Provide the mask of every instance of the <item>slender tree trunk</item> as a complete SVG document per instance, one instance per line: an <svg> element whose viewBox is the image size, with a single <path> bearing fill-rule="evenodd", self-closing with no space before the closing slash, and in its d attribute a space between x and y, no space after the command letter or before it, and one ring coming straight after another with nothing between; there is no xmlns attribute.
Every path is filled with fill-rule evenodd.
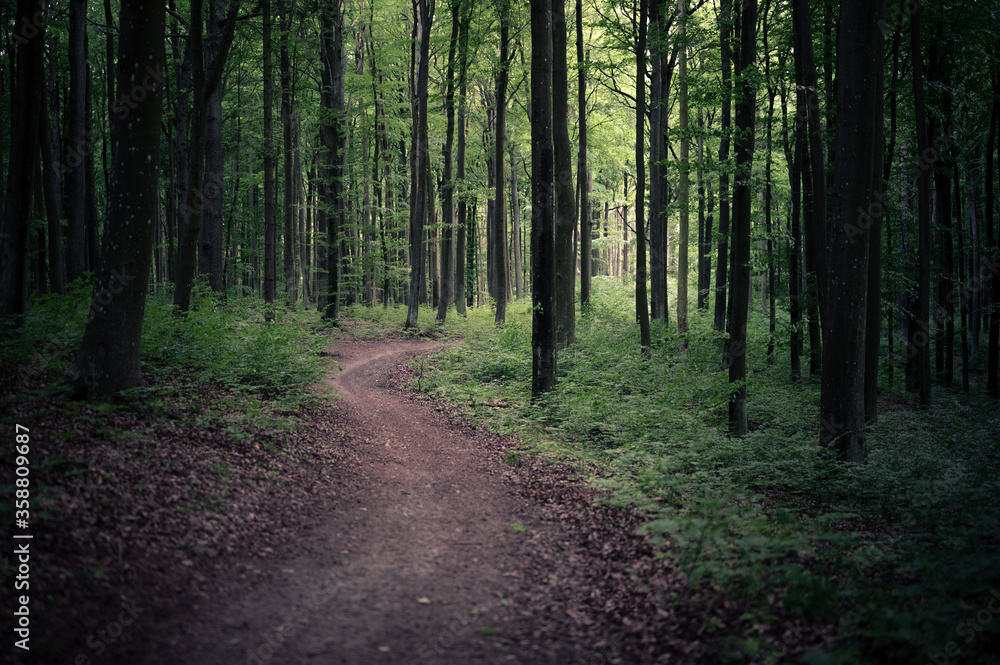
<svg viewBox="0 0 1000 665"><path fill-rule="evenodd" d="M153 8L135 0L122 0L119 47L119 89L131 88L138 81L146 81L146 96L133 98L127 107L119 106L113 129L114 139L121 147L114 162L106 244L100 256L89 316L81 349L70 372L73 395L103 401L122 389L142 384L139 353L146 295L155 231L154 223L159 207L158 193L161 115L162 111L165 15L163 4Z"/></svg>
<svg viewBox="0 0 1000 665"><path fill-rule="evenodd" d="M67 279L73 281L83 276L86 266L86 176L84 158L88 149L88 137L86 131L86 69L87 65L86 42L86 0L70 0L69 58L70 62L70 86L67 112L68 122L67 151L62 161L67 175L66 181L67 189L66 193L68 220L67 253L68 262Z"/></svg>
<svg viewBox="0 0 1000 665"><path fill-rule="evenodd" d="M755 117L755 95L753 82L743 74L753 66L756 59L756 25L757 9L756 0L741 0L741 40L736 75L740 81L740 91L736 112L736 143L737 161L734 181L733 212L733 250L731 304L728 326L729 335L724 353L724 360L729 369L729 384L735 385L729 405L729 428L732 435L742 438L747 432L746 349L750 291L751 191L751 173L754 143Z"/></svg>
<svg viewBox="0 0 1000 665"><path fill-rule="evenodd" d="M524 285L523 280L523 269L521 232L521 214L518 190L517 167L515 160L515 143L510 141L509 146L510 159L511 201L511 216L512 224L511 233L513 253L515 296L518 299L522 298ZM575 217L571 221L571 227L575 225ZM572 243L570 252L572 256Z"/></svg>
<svg viewBox="0 0 1000 665"><path fill-rule="evenodd" d="M494 278L495 324L502 326L505 322L508 287L508 274L509 264L506 258L507 229L506 180L505 158L506 154L506 118L509 54L508 50L509 32L508 11L504 3L498 5L500 29L500 65L496 81L496 122L494 155L495 163L494 218L492 228L492 265Z"/></svg>
<svg viewBox="0 0 1000 665"><path fill-rule="evenodd" d="M274 317L274 302L276 298L276 252L277 248L275 206L275 175L273 129L273 105L274 85L273 78L272 9L271 0L262 0L263 25L263 111L264 191L263 195L264 213L264 252L263 295L266 306L265 320L271 321ZM336 262L328 266L331 273L336 273Z"/></svg>
<svg viewBox="0 0 1000 665"><path fill-rule="evenodd" d="M230 0L226 22L220 41L219 51L207 73L204 65L202 12L203 0L191 0L191 50L193 98L191 126L188 183L180 209L184 224L184 232L179 249L178 271L174 297L174 307L177 312L183 314L189 310L192 290L196 276L198 253L198 243L201 232L201 225L206 199L212 196L221 196L220 184L206 178L205 161L207 142L207 119L210 97L220 83L224 65L233 36L239 0Z"/></svg>
<svg viewBox="0 0 1000 665"><path fill-rule="evenodd" d="M915 353L920 403L926 407L931 401L930 334L930 254L931 250L930 235L930 177L929 170L934 165L925 161L930 154L923 84L923 69L921 49L920 8L918 4L911 18L911 42L916 133L920 160L918 182L918 259L919 263L917 315L916 320L917 330L911 333L911 353Z"/></svg>
<svg viewBox="0 0 1000 665"><path fill-rule="evenodd" d="M210 288L217 293L224 289L223 252L224 148L223 143L222 86L217 85L207 99L204 192L204 217L199 245L199 272L207 275ZM221 51L224 36L225 0L210 0L208 29L205 44L205 68L212 69Z"/></svg>
<svg viewBox="0 0 1000 665"><path fill-rule="evenodd" d="M406 328L417 328L419 305L419 287L424 278L423 271L424 264L423 249L424 222L428 201L426 188L428 164L427 127L427 93L429 73L429 40L434 8L434 0L412 0L414 16L414 87L411 93L412 104L411 183L410 206L410 263L411 269Z"/></svg>
<svg viewBox="0 0 1000 665"><path fill-rule="evenodd" d="M561 349L572 343L575 337L575 283L576 261L574 249L574 233L576 222L571 148L568 124L569 113L568 102L567 35L565 16L565 0L553 0L552 29L553 121L555 208L555 270L557 347Z"/></svg>
<svg viewBox="0 0 1000 665"><path fill-rule="evenodd" d="M640 343L643 354L647 359L651 354L651 336L648 305L646 263L646 247L644 205L646 172L644 148L646 97L646 49L648 0L639 0L638 15L635 20L639 27L639 37L636 52L636 120L635 143L636 183L635 223L637 247L636 258L636 299L637 317L640 328Z"/></svg>
<svg viewBox="0 0 1000 665"><path fill-rule="evenodd" d="M680 147L678 204L680 209L679 214L677 278L677 323L681 349L687 351L688 343L685 337L689 329L687 304L688 296L689 252L689 191L690 187L689 166L689 143L687 137L689 125L686 32L687 15L686 0L678 0L678 38L681 42L679 49L679 128L681 132Z"/></svg>
<svg viewBox="0 0 1000 665"><path fill-rule="evenodd" d="M720 35L723 91L722 108L721 135L718 157L720 166L719 181L719 235L716 270L714 313L714 327L721 332L726 326L727 304L726 291L728 276L730 221L730 208L729 195L730 169L728 165L730 146L732 91L731 67L732 11L732 0L721 0L720 13Z"/></svg>
<svg viewBox="0 0 1000 665"><path fill-rule="evenodd" d="M289 39L294 11L294 0L283 0L280 9L282 16L280 21L279 56L281 95L281 115L283 146L283 215L284 223L283 246L284 277L286 292L286 301L290 307L298 300L298 282L295 261L296 254L295 231L296 211L293 190L292 123L292 99L291 66L289 48Z"/></svg>
<svg viewBox="0 0 1000 665"><path fill-rule="evenodd" d="M40 104L40 118L38 134L41 148L43 184L47 221L49 282L51 292L61 294L65 293L66 276L64 255L62 245L62 213L61 182L59 164L53 160L53 149L49 115L44 108L44 104Z"/></svg>
<svg viewBox="0 0 1000 665"><path fill-rule="evenodd" d="M467 232L468 216L467 195L460 191L458 201L458 209L456 243L455 288L455 302L457 315L466 316L467 294L466 266L467 262ZM462 30L462 46L460 56L461 83L459 87L459 103L457 137L456 171L457 183L464 186L466 149L466 84L465 80L466 58L466 36L469 23L464 23Z"/></svg>
<svg viewBox="0 0 1000 665"><path fill-rule="evenodd" d="M453 243L453 235L455 224L454 196L455 186L453 168L455 117L455 60L461 24L462 0L451 0L452 17L446 76L446 88L444 101L446 120L446 139L444 149L444 163L442 192L442 215L443 219L441 253L442 290L438 301L437 322L444 323L449 305L454 299L452 288L455 281L454 269L455 249Z"/></svg>

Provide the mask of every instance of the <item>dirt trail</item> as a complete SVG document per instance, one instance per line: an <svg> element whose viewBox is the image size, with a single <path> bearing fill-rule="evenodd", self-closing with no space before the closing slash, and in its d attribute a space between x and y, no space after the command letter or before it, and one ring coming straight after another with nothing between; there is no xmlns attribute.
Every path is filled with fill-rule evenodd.
<svg viewBox="0 0 1000 665"><path fill-rule="evenodd" d="M340 405L342 445L353 447L354 462L338 472L339 486L329 488L329 506L314 517L315 526L274 552L247 552L256 558L257 579L235 579L203 606L151 638L156 652L147 652L142 662L204 664L254 663L441 664L651 662L667 648L650 643L666 637L658 630L634 630L632 637L623 637L619 618L630 613L646 619L660 611L630 583L628 563L636 557L632 524L604 524L607 519L581 516L580 488L564 478L549 482L548 495L502 461L509 442L447 417L433 401L400 394L394 387L408 359L433 347L423 340L373 343L353 342L329 348L345 369L331 381L344 398ZM645 654L638 658L626 642L645 642ZM663 619L680 631L684 622L663 613Z"/></svg>
<svg viewBox="0 0 1000 665"><path fill-rule="evenodd" d="M206 609L149 662L222 663L476 663L531 662L509 631L524 618L506 599L518 583L518 553L529 535L510 526L530 521L525 500L512 493L513 475L489 453L497 438L458 428L429 403L400 397L384 385L399 363L431 347L426 341L352 343L330 348L345 369L331 382L344 397L342 429L349 445L357 446L359 462L345 481L336 512L315 517L320 525L290 545L284 557L260 563L262 582Z"/></svg>

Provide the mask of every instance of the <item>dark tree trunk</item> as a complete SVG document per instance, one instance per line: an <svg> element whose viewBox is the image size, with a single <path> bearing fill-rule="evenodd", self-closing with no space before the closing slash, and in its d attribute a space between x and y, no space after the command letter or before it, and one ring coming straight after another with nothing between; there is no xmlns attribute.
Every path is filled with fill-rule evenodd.
<svg viewBox="0 0 1000 665"><path fill-rule="evenodd" d="M755 95L753 82L743 75L756 61L756 23L757 9L756 0L742 0L739 56L737 62L736 75L740 81L740 92L736 109L737 153L733 198L733 248L731 304L728 326L729 337L724 352L724 360L729 369L729 382L737 386L731 395L729 407L729 428L732 435L742 437L747 433L746 358L747 324L750 296L751 186L750 182L754 147L755 113Z"/></svg>
<svg viewBox="0 0 1000 665"><path fill-rule="evenodd" d="M552 39L552 0L540 0L531 4L531 85L532 204L531 252L532 264L532 395L536 398L554 389L556 382L556 332L554 254L554 171L552 77L553 46Z"/></svg>
<svg viewBox="0 0 1000 665"><path fill-rule="evenodd" d="M273 21L271 0L262 0L263 26L263 114L264 190L263 194L264 216L264 246L263 295L266 306L265 319L271 321L274 317L273 309L276 296L276 247L275 174L273 132L273 98L274 94L272 28ZM336 273L336 263L329 263L328 268L331 273ZM323 26L325 39L327 26ZM326 12L322 12L320 16L326 16ZM328 223L332 225L332 218Z"/></svg>
<svg viewBox="0 0 1000 665"><path fill-rule="evenodd" d="M552 0L552 33L553 117L555 225L555 269L557 348L563 348L572 343L575 336L575 282L576 262L574 248L574 233L576 222L571 150L568 123L569 112L568 103L567 34L565 18L565 0Z"/></svg>
<svg viewBox="0 0 1000 665"><path fill-rule="evenodd" d="M465 316L467 303L466 255L467 251L467 205L466 194L459 194L457 217L455 280L455 302L457 314ZM464 183L466 154L466 97L467 89L465 77L467 59L466 52L468 24L466 20L462 26L460 78L456 157L456 177L458 183Z"/></svg>
<svg viewBox="0 0 1000 665"><path fill-rule="evenodd" d="M930 170L934 164L926 161L930 155L923 83L923 69L921 49L920 9L918 4L911 18L911 42L915 119L919 158L918 195L918 260L919 264L916 330L911 331L911 351L916 357L917 380L921 405L928 406L931 401L930 331L930 254L931 250L930 223Z"/></svg>
<svg viewBox="0 0 1000 665"><path fill-rule="evenodd" d="M505 162L506 156L506 112L509 61L508 44L509 22L507 9L502 2L499 6L500 40L500 65L496 81L496 121L494 155L495 165L494 213L493 224L490 228L492 235L492 273L495 281L493 287L493 296L495 300L495 323L502 326L505 321L507 297L509 286L508 270L509 266L506 255L507 233L506 174Z"/></svg>
<svg viewBox="0 0 1000 665"><path fill-rule="evenodd" d="M204 192L204 221L199 245L199 273L207 274L210 288L219 293L224 287L223 261L223 180L224 158L222 104L222 86L218 84L207 99ZM208 29L205 47L205 68L212 69L221 51L225 25L225 0L210 0Z"/></svg>
<svg viewBox="0 0 1000 665"><path fill-rule="evenodd" d="M585 308L589 301L591 286L589 259L589 201L583 194L583 185L588 179L586 97L586 78L585 57L583 43L582 0L576 0L576 50L578 73L578 131L579 137L577 175L577 189L580 193L579 200L579 225L578 234L580 239L581 309ZM575 312L574 310L572 327L566 343L573 343L575 336ZM574 247L574 274L576 269L575 262L576 250ZM575 273L574 275L574 292L575 290Z"/></svg>
<svg viewBox="0 0 1000 665"><path fill-rule="evenodd" d="M147 4L133 0L122 0L119 47L119 89L131 88L142 80L146 91L140 100L136 95L125 107L119 105L112 132L114 141L120 146L112 173L106 240L95 275L96 279L89 315L81 350L70 372L73 394L92 400L105 400L120 390L142 384L139 352L148 280L159 204L158 195L161 115L162 111L165 13L163 4L151 9Z"/></svg>
<svg viewBox="0 0 1000 665"><path fill-rule="evenodd" d="M204 56L202 14L203 0L191 0L191 50L193 98L191 126L188 183L180 209L184 230L179 250L177 282L175 286L174 307L180 313L186 313L189 309L196 274L201 223L206 201L211 196L222 196L220 184L206 178L205 161L207 138L207 121L210 97L219 85L224 65L233 37L239 0L230 0L226 21L217 54L206 74Z"/></svg>
<svg viewBox="0 0 1000 665"><path fill-rule="evenodd" d="M639 37L636 52L636 121L635 144L636 185L635 224L637 245L636 260L636 310L640 331L640 343L643 354L648 358L651 353L651 336L648 304L646 264L646 244L644 202L646 182L646 170L644 148L646 93L645 77L646 73L646 49L648 0L639 0L638 15L635 20L639 27Z"/></svg>
<svg viewBox="0 0 1000 665"><path fill-rule="evenodd" d="M719 183L719 238L717 254L714 312L714 327L721 332L726 326L727 303L726 292L728 274L730 219L729 184L730 179L728 163L730 148L732 93L731 66L732 10L732 0L721 0L720 15L720 34L723 92L722 107L721 136L718 157L720 166Z"/></svg>
<svg viewBox="0 0 1000 665"><path fill-rule="evenodd" d="M413 37L415 41L414 51L415 55L411 111L412 129L411 156L410 230L410 265L411 269L406 328L417 328L420 292L420 285L424 279L424 260L423 251L424 221L429 201L426 190L428 168L427 121L427 94L429 74L429 41L434 8L434 0L412 0L414 19Z"/></svg>
<svg viewBox="0 0 1000 665"><path fill-rule="evenodd" d="M0 315L18 315L26 312L28 295L27 266L29 227L31 212L31 199L38 155L38 125L43 101L43 60L44 30L39 29L33 34L20 34L15 40L17 53L16 86L13 97L13 117L17 123L18 131L12 133L10 140L10 163L4 207L2 249L0 263ZM17 0L17 25L34 25L31 18L38 9L38 4L32 0Z"/></svg>
<svg viewBox="0 0 1000 665"><path fill-rule="evenodd" d="M797 85L802 88L804 105L799 107L798 112L807 124L808 138L808 170L802 168L803 186L803 218L805 249L806 305L809 317L810 357L810 375L815 376L820 373L822 348L821 331L821 298L823 291L823 280L826 273L823 258L826 247L826 218L827 214L825 161L819 119L818 82L810 28L811 22L808 0L794 0L792 5L793 13L793 30L796 61L795 65Z"/></svg>
<svg viewBox="0 0 1000 665"><path fill-rule="evenodd" d="M51 292L61 294L65 292L66 277L64 256L62 244L62 215L61 181L59 165L53 158L52 136L49 125L49 116L44 108L44 104L40 104L40 118L38 135L41 148L43 183L47 222L49 283Z"/></svg>
<svg viewBox="0 0 1000 665"><path fill-rule="evenodd" d="M455 183L453 173L455 114L455 60L461 24L461 16L462 4L461 0L451 0L452 17L446 75L446 87L444 103L446 118L446 138L443 155L444 159L442 193L442 217L441 270L442 275L441 292L438 301L437 322L444 323L448 308L454 298L453 294L455 249L453 242L453 235L455 223L454 198Z"/></svg>
<svg viewBox="0 0 1000 665"><path fill-rule="evenodd" d="M283 0L281 8L279 58L281 94L281 116L283 144L283 217L284 221L283 250L284 275L286 291L286 301L291 307L298 299L298 281L295 261L296 253L295 230L296 210L294 192L292 137L292 98L291 65L289 49L289 34L291 30L294 11L294 0Z"/></svg>
<svg viewBox="0 0 1000 665"><path fill-rule="evenodd" d="M521 212L518 188L517 167L515 159L515 143L509 142L510 159L511 203L511 243L513 255L512 259L514 268L514 293L516 299L522 299L524 286L523 276ZM575 217L571 221L571 227L575 225ZM571 257L572 255L572 242L571 244Z"/></svg>
<svg viewBox="0 0 1000 665"><path fill-rule="evenodd" d="M820 280L825 290L822 298L824 335L820 440L821 445L835 449L839 457L848 461L859 461L865 456L865 386L866 326L871 314L868 310L870 234L880 238L881 201L879 191L881 181L883 44L879 26L884 14L884 0L844 0L841 5L838 59L836 150L841 157L836 163L833 194L833 211L826 276Z"/></svg>
<svg viewBox="0 0 1000 665"><path fill-rule="evenodd" d="M679 211L677 275L677 319L678 333L681 337L681 349L686 350L689 344L685 338L689 328L688 315L689 232L689 179L689 141L687 135L689 126L686 31L687 15L686 0L678 0L678 37L681 41L679 48L679 128L681 132L680 143L678 199Z"/></svg>
<svg viewBox="0 0 1000 665"><path fill-rule="evenodd" d="M89 138L86 131L86 91L87 83L86 70L87 66L86 43L86 0L71 0L70 5L69 54L70 66L70 87L67 111L68 121L67 151L62 161L67 176L66 181L67 189L66 193L68 220L67 253L68 262L67 279L72 281L82 277L86 267L86 182L85 159L88 149Z"/></svg>

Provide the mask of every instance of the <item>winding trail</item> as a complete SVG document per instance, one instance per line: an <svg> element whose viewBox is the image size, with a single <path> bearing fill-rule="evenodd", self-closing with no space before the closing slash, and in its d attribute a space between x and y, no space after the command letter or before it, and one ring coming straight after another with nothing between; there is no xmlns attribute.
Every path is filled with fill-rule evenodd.
<svg viewBox="0 0 1000 665"><path fill-rule="evenodd" d="M529 500L516 490L523 481L503 461L503 451L510 443L447 418L429 401L395 393L388 380L407 359L434 347L424 340L371 343L353 342L329 347L344 369L331 383L344 397L341 406L343 444L355 447L358 462L343 472L343 485L329 490L335 497L331 512L315 516L316 524L284 551L259 563L263 574L252 584L235 582L231 590L197 611L182 632L145 659L149 663L225 664L230 663L460 664L485 663L600 663L609 661L565 637L538 633L548 630L534 624L533 610L508 599L533 585L523 570L533 545L550 526L539 523Z"/></svg>

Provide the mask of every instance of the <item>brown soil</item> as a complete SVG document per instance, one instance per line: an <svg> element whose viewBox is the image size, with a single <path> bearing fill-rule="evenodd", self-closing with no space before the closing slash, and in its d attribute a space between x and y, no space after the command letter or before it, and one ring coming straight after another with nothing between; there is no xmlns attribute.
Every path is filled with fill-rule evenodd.
<svg viewBox="0 0 1000 665"><path fill-rule="evenodd" d="M134 580L136 604L148 607L104 653L78 645L88 662L219 664L238 663L455 664L484 663L711 663L721 657L709 626L719 634L737 623L738 608L720 598L694 594L675 571L654 559L654 547L637 533L639 517L595 503L596 493L576 479L581 469L529 461L522 469L508 465L507 453L516 444L447 414L443 405L402 387L414 376L407 360L434 347L427 341L397 340L386 342L349 342L329 348L344 368L332 383L345 398L310 424L309 440L331 450L307 490L297 486L269 494L274 514L288 523L267 523L258 537L240 539L237 549L223 547L215 557L193 556Z"/></svg>

